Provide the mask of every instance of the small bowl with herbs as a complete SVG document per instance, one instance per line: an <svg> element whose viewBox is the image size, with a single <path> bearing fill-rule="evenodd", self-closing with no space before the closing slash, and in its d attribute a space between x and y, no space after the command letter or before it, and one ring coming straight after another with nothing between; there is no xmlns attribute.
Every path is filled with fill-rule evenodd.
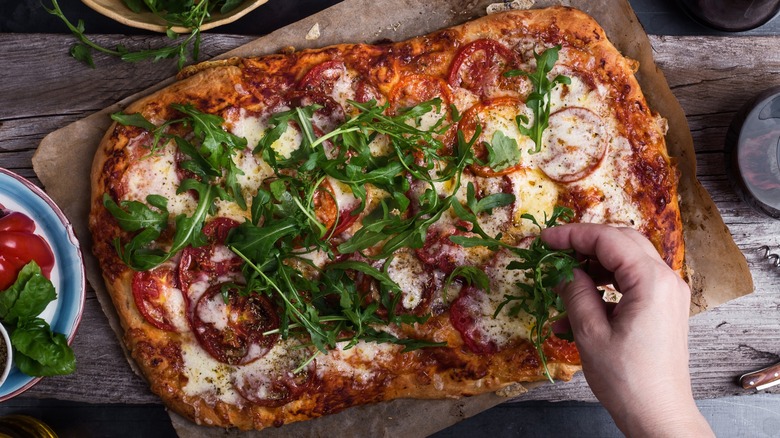
<svg viewBox="0 0 780 438"><path fill-rule="evenodd" d="M81 318L85 301L86 281L80 247L72 228L64 214L42 190L24 178L0 167L0 322L7 335L6 356L11 359L7 376L0 386L0 402L12 398L28 389L45 376L70 374L75 371L75 356L70 346Z"/></svg>
<svg viewBox="0 0 780 438"><path fill-rule="evenodd" d="M179 34L186 33L197 27L204 31L232 22L242 17L268 0L208 0L182 1L160 0L82 0L82 2L97 12L123 24L134 27L153 31L166 32L170 29Z"/></svg>

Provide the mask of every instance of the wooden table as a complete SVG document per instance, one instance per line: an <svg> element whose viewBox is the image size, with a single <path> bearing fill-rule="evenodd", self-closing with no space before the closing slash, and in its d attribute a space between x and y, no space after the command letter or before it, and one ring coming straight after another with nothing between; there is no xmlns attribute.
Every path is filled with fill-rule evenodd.
<svg viewBox="0 0 780 438"><path fill-rule="evenodd" d="M756 288L754 293L692 318L690 340L694 395L699 399L748 394L736 384L736 378L743 373L780 361L780 270L761 258L756 248L766 244L780 251L780 222L757 214L738 198L730 187L724 170L723 147L726 131L737 109L751 97L766 88L780 85L780 37L653 37L652 41L658 66L666 75L673 91L686 111L696 146L699 179L712 196L735 240L749 261ZM128 64L96 55L96 70L86 67L68 56L68 50L73 41L70 36L42 34L0 34L0 165L39 183L31 167L31 158L42 138L51 132L175 74L175 66L171 62ZM91 288L88 293L82 322L73 346L78 359L78 370L71 376L46 378L24 394L24 398L46 398L94 403L159 404L159 399L149 391L142 379L133 374L124 357ZM578 376L571 383L552 385L530 392L521 400L595 400L582 377ZM252 36L207 35L202 46L205 57L213 56L250 41ZM103 45L112 46L120 42L136 49L159 44L164 38L149 36L123 37L111 35L96 37ZM63 178L87 178L87 175L63 175ZM780 394L780 387L774 387L769 393Z"/></svg>

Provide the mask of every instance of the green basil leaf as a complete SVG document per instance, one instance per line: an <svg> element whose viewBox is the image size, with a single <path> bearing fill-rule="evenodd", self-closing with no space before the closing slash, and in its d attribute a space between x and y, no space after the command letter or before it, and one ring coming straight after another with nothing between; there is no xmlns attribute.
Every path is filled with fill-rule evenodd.
<svg viewBox="0 0 780 438"><path fill-rule="evenodd" d="M18 320L35 317L40 314L57 295L53 283L42 274L41 269L35 261L31 261L23 267L19 273L15 282L5 291L0 292L0 320L6 323L15 324Z"/></svg>
<svg viewBox="0 0 780 438"><path fill-rule="evenodd" d="M10 335L12 345L14 349L14 363L23 373L33 376L46 376L70 374L75 371L75 356L64 335L59 333L53 333L47 322L39 318L28 320L23 320L17 327L13 329Z"/></svg>

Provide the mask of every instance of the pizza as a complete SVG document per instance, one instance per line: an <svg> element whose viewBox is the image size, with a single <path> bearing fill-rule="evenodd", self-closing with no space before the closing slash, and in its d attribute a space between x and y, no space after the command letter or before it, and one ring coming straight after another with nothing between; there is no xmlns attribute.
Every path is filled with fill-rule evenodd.
<svg viewBox="0 0 780 438"><path fill-rule="evenodd" d="M648 107L634 75L636 63L620 55L593 18L570 7L499 13L406 41L373 45L347 44L260 57L207 62L183 71L177 82L128 106L105 135L93 163L90 227L105 282L123 327L125 345L152 388L170 408L200 424L245 429L261 429L335 413L346 408L398 398L439 398L465 396L505 389L520 382L571 378L581 367L576 345L554 329L564 310L550 288L577 264L572 253L549 250L538 238L541 229L567 221L601 223L635 228L648 237L671 268L681 270L683 261L682 225L677 200L677 172L664 144L665 121Z"/></svg>

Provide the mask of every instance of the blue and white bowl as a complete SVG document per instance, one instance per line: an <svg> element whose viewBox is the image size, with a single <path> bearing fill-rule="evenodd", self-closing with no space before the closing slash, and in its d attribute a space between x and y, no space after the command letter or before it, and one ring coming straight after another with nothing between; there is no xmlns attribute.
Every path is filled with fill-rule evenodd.
<svg viewBox="0 0 780 438"><path fill-rule="evenodd" d="M64 334L70 344L73 340L82 315L85 300L86 284L84 265L79 243L67 218L46 193L26 179L8 170L0 168L0 203L7 209L23 213L34 220L36 227L36 233L41 235L49 244L54 254L55 262L51 274L51 279L58 297L39 315L49 323L53 331ZM0 402L12 398L33 386L41 378L24 375L16 366L11 366L8 376L0 385Z"/></svg>

